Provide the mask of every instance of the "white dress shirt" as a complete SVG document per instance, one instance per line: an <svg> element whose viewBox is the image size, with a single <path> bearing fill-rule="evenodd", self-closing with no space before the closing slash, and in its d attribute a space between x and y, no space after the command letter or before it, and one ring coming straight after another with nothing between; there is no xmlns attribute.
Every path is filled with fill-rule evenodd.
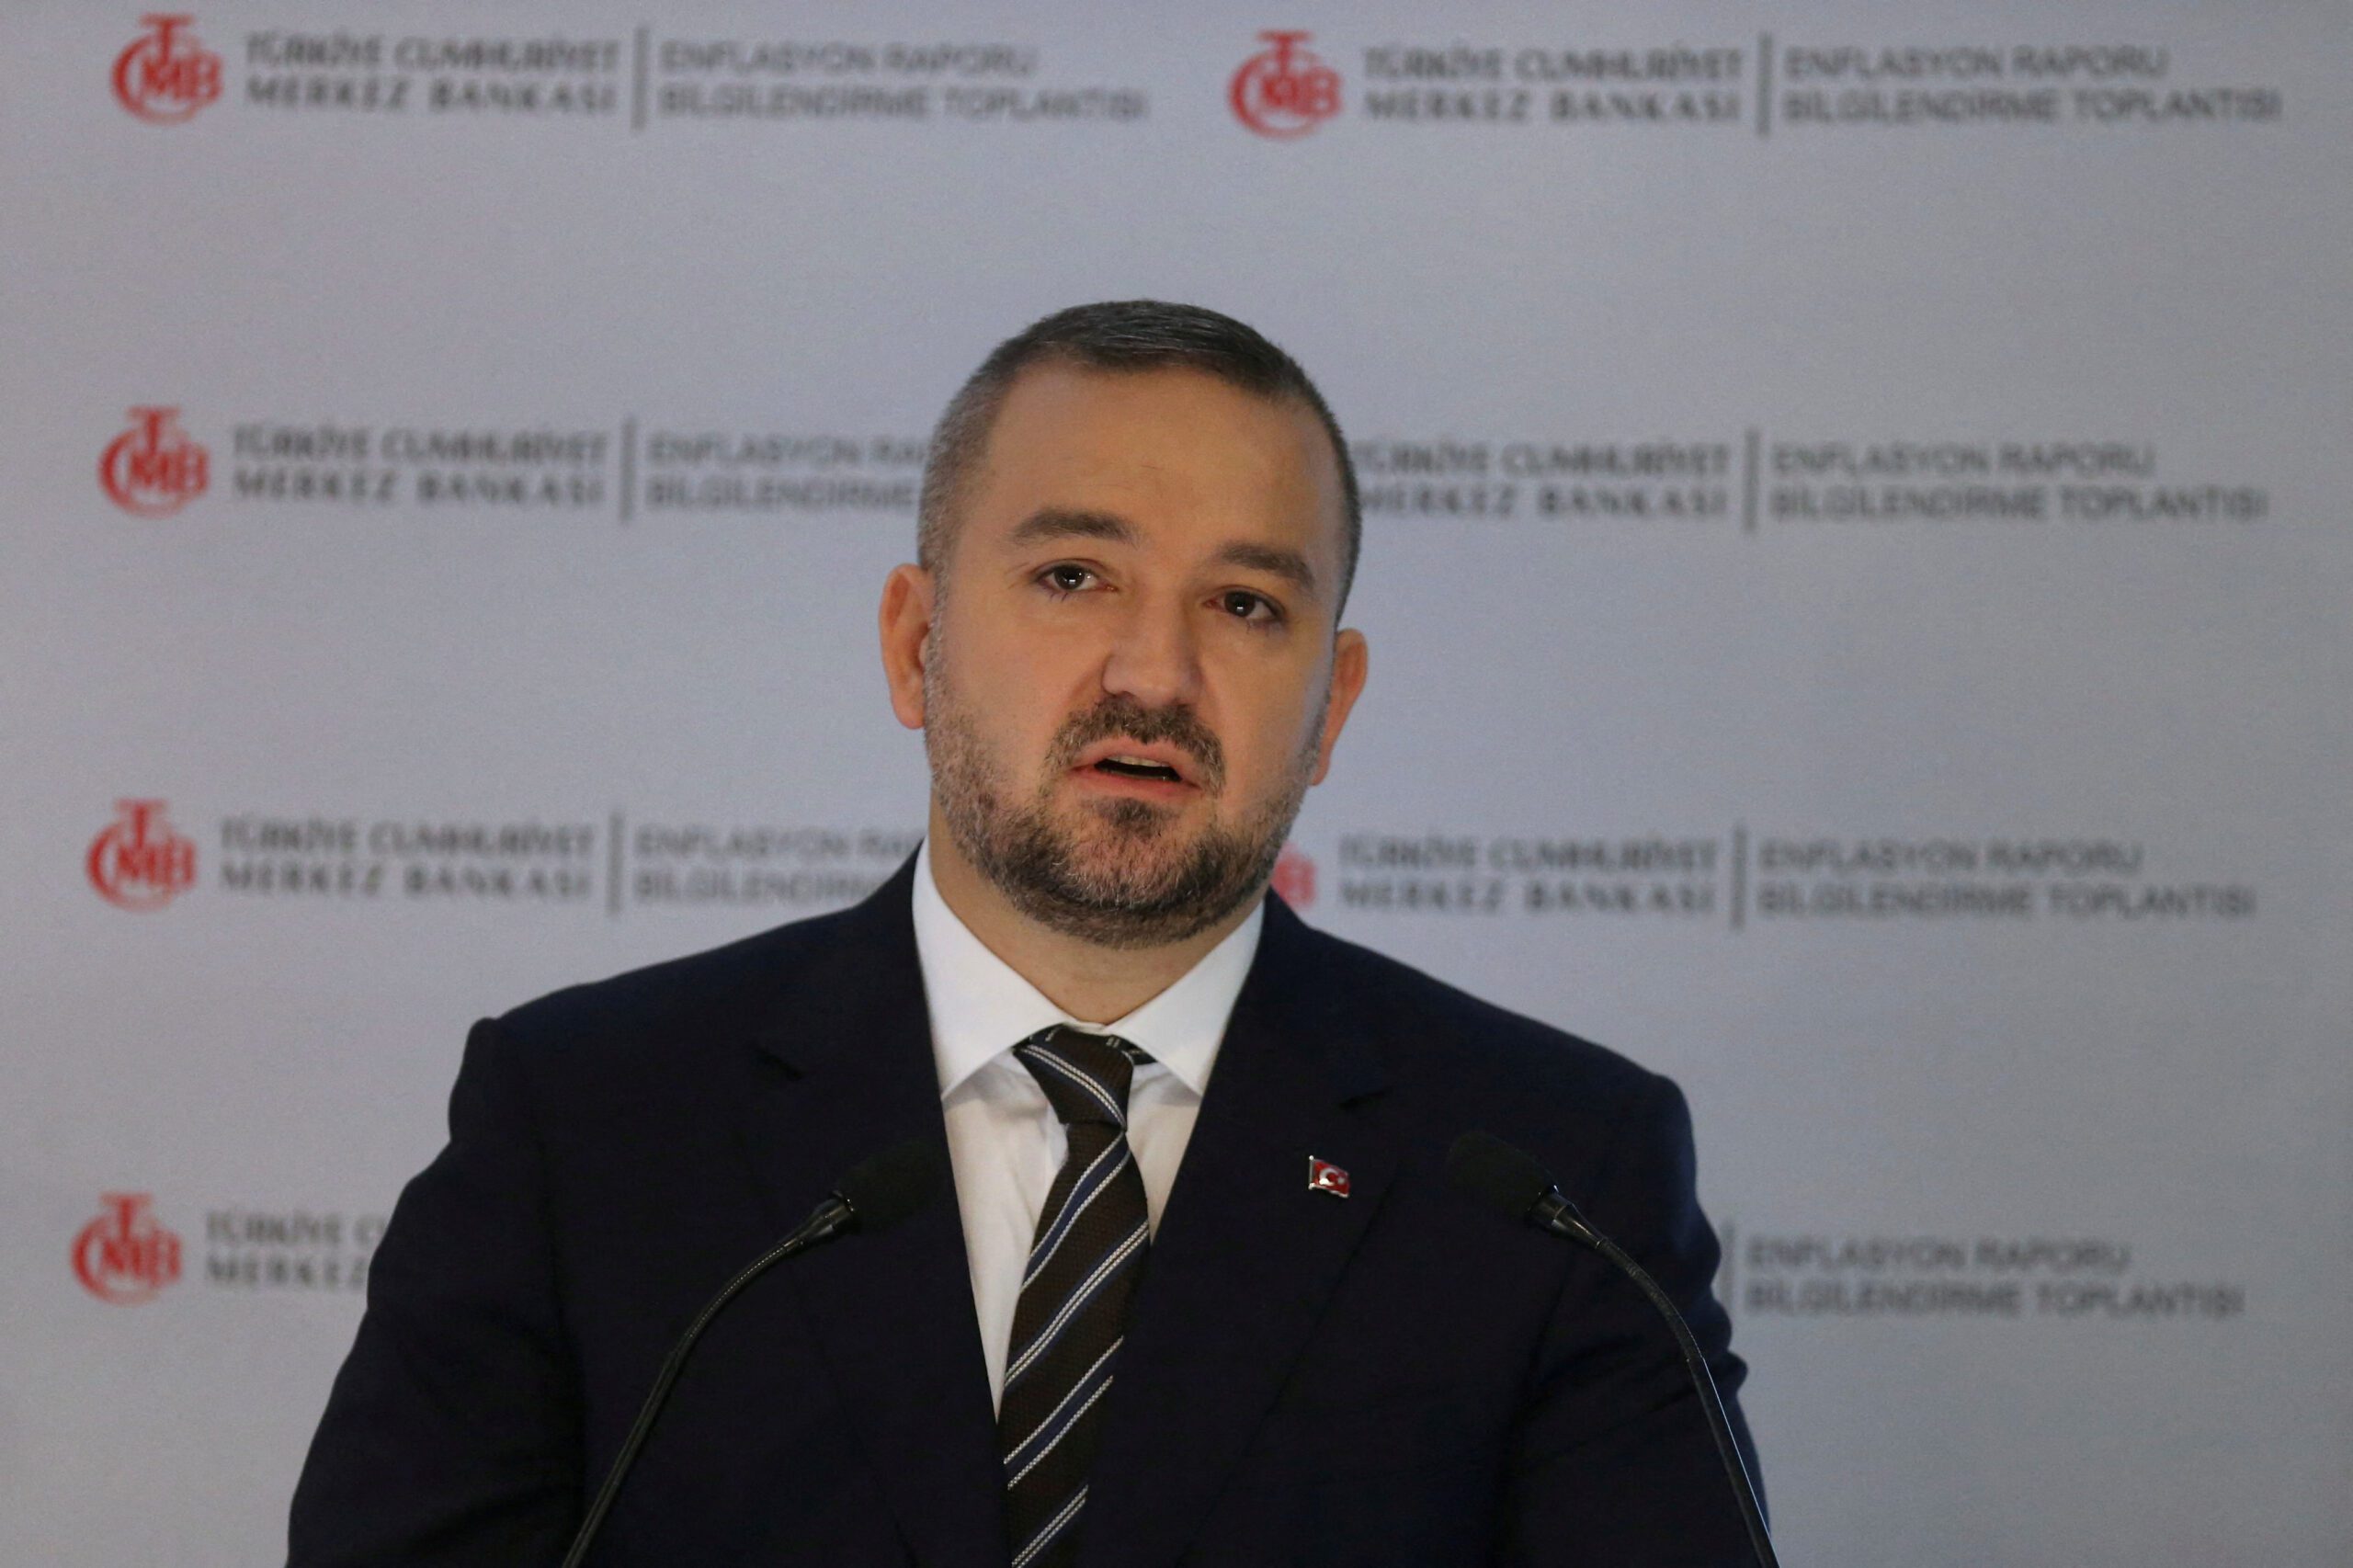
<svg viewBox="0 0 2353 1568"><path fill-rule="evenodd" d="M1254 956L1263 920L1263 904L1167 989L1110 1025L1079 1024L982 943L949 907L935 885L927 839L919 852L913 897L914 927L946 1121L948 1143L993 1403L1000 1398L1020 1282L1041 1210L1065 1154L1066 1133L1043 1092L1011 1048L1045 1027L1064 1024L1125 1039L1154 1059L1135 1070L1129 1098L1129 1141L1144 1187L1149 1221L1155 1230L1199 1110L1232 1009Z"/></svg>

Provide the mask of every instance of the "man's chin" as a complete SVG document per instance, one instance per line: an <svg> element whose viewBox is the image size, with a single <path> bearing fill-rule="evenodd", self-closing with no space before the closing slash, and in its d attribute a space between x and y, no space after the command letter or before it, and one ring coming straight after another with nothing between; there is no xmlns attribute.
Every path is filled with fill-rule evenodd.
<svg viewBox="0 0 2353 1568"><path fill-rule="evenodd" d="M998 883L1017 907L1045 925L1098 946L1119 949L1156 947L1187 938L1218 922L1250 892L1246 878L1236 877L1232 867L1211 868L1196 859L1161 854L1141 858L1131 853L1123 857L1066 856L1052 875L1029 881Z"/></svg>
<svg viewBox="0 0 2353 1568"><path fill-rule="evenodd" d="M1108 903L1155 903L1186 880L1197 858L1189 835L1178 835L1163 824L1157 831L1141 832L1122 826L1110 831L1075 835L1066 841L1070 881L1088 889Z"/></svg>

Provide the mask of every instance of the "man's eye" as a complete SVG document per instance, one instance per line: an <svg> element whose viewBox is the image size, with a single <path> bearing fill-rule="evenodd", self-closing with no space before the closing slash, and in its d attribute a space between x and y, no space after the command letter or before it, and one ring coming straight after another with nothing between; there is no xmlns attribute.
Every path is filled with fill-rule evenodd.
<svg viewBox="0 0 2353 1568"><path fill-rule="evenodd" d="M1220 607L1237 619L1260 622L1270 622L1280 619L1279 612L1272 603L1258 594L1239 590L1231 590L1220 596Z"/></svg>
<svg viewBox="0 0 2353 1568"><path fill-rule="evenodd" d="M1093 573L1086 567L1071 563L1061 563L1049 568L1040 577L1046 585L1061 593L1075 593L1086 587L1093 579Z"/></svg>

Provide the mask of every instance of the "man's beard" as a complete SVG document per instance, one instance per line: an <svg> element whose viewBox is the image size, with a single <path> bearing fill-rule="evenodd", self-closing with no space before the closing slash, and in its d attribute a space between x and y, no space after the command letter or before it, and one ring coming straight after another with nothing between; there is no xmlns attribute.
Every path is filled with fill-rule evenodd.
<svg viewBox="0 0 2353 1568"><path fill-rule="evenodd" d="M1099 741L1122 738L1176 745L1189 755L1193 782L1214 802L1225 778L1222 746L1191 709L1181 704L1150 710L1116 694L1063 722L1050 746L1039 792L1024 805L1006 802L998 767L958 698L949 698L934 642L926 667L926 744L943 820L959 850L1023 914L1059 932L1103 948L1144 949L1182 941L1218 924L1265 887L1304 798L1319 748L1320 724L1313 727L1277 795L1242 820L1230 824L1212 822L1183 846L1175 842L1179 808L1141 800L1094 801L1074 807L1077 824L1058 819L1051 798L1082 751Z"/></svg>

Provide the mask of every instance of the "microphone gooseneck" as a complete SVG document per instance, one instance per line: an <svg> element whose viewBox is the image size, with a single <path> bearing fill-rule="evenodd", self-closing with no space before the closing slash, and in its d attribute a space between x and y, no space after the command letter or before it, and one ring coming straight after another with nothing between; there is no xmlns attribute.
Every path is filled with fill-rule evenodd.
<svg viewBox="0 0 2353 1568"><path fill-rule="evenodd" d="M948 1183L943 1153L929 1141L912 1139L889 1147L854 1166L800 1226L748 1264L710 1301L672 1346L563 1561L563 1568L579 1568L692 1351L707 1328L745 1289L784 1259L851 1231L879 1234L925 1209Z"/></svg>
<svg viewBox="0 0 2353 1568"><path fill-rule="evenodd" d="M1536 1158L1486 1131L1475 1131L1460 1136L1449 1148L1446 1165L1447 1182L1453 1189L1512 1219L1586 1246L1611 1263L1641 1290L1673 1331L1743 1519L1756 1561L1765 1568L1779 1568L1758 1498L1734 1441L1722 1399L1695 1337L1673 1301L1632 1257L1588 1222Z"/></svg>

